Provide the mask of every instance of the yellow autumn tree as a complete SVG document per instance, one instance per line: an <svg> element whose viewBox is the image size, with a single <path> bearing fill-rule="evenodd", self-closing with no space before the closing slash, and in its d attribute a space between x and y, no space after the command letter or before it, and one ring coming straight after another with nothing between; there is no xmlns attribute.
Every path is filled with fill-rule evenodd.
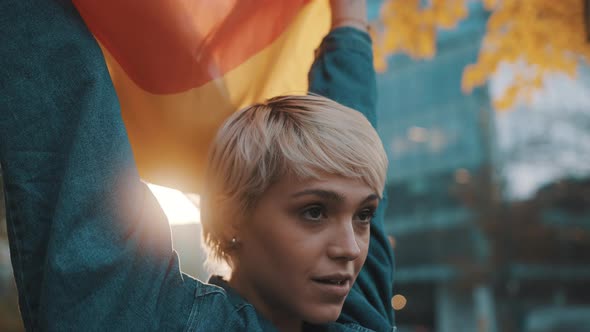
<svg viewBox="0 0 590 332"><path fill-rule="evenodd" d="M514 64L515 75L512 83L494 103L497 109L505 109L513 105L520 98L529 98L535 90L542 86L544 78L552 72L563 72L574 78L578 64L582 59L590 63L590 43L585 29L586 17L583 0L481 0L484 6L490 13L477 62L465 68L462 83L462 90L469 93L473 88L484 84L498 69L501 64ZM399 52L404 52L416 58L430 58L435 55L436 32L437 28L451 28L467 15L466 0L429 0L428 5L422 6L420 0L387 0L382 7L381 19L376 27L375 43L376 67L383 70L386 65L385 56Z"/></svg>
<svg viewBox="0 0 590 332"><path fill-rule="evenodd" d="M421 0L389 0L384 2L381 12L381 18L373 31L376 42L374 47L376 68L383 71L386 67L386 56L398 52L404 52L415 58L432 58L436 52L436 32L439 27L450 29L454 27L459 21L467 16L468 11L464 0L431 0L431 6L421 6Z"/></svg>

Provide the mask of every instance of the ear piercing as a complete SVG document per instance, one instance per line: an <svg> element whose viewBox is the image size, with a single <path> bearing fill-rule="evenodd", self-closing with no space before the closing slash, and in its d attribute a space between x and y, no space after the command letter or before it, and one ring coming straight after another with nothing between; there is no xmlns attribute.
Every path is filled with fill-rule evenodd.
<svg viewBox="0 0 590 332"><path fill-rule="evenodd" d="M234 235L234 238L233 236L229 242L231 243L229 243L230 247L231 248L235 249L237 247L237 243L238 243L237 239Z"/></svg>

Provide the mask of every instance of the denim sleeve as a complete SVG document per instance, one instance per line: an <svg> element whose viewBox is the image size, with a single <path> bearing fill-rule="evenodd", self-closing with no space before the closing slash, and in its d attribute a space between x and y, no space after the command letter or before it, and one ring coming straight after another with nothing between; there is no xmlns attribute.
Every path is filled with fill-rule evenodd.
<svg viewBox="0 0 590 332"><path fill-rule="evenodd" d="M120 113L119 104L100 49L70 1L5 0L0 3L0 160L4 178L7 221L12 263L19 293L19 303L26 329L30 331L134 330L147 331L159 330L168 331L184 329L192 309L197 285L195 281L181 274L177 257L172 249L170 230L165 217L154 198L139 178Z"/></svg>
<svg viewBox="0 0 590 332"><path fill-rule="evenodd" d="M373 58L370 38L368 34L357 29L346 27L333 30L323 41L317 52L316 59L309 73L309 88L310 92L325 96L361 112L366 116L373 126L377 126L376 105L376 76L373 64ZM393 292L393 275L394 269L393 252L383 228L384 213L387 202L387 197L383 197L371 227L371 237L368 256L365 264L344 305L340 320L347 322L354 322L377 331L391 331L393 324L393 312L390 303Z"/></svg>

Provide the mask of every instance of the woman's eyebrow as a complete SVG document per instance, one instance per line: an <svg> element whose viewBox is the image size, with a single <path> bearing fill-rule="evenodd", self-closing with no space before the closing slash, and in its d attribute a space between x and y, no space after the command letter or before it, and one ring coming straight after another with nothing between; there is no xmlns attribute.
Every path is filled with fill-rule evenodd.
<svg viewBox="0 0 590 332"><path fill-rule="evenodd" d="M313 196L317 196L321 198L337 202L341 202L345 201L345 197L341 194L337 192L329 190L317 189L307 189L296 193L291 196L292 198L296 198L298 197L311 195Z"/></svg>
<svg viewBox="0 0 590 332"><path fill-rule="evenodd" d="M365 204L365 203L376 200L379 201L380 199L379 195L375 194L371 194L365 198L361 204Z"/></svg>
<svg viewBox="0 0 590 332"><path fill-rule="evenodd" d="M317 189L307 189L296 193L291 196L293 198L310 195L315 196L332 201L337 202L343 202L346 200L345 196L337 192L329 190ZM378 194L373 193L366 197L361 203L362 204L372 201L381 199Z"/></svg>

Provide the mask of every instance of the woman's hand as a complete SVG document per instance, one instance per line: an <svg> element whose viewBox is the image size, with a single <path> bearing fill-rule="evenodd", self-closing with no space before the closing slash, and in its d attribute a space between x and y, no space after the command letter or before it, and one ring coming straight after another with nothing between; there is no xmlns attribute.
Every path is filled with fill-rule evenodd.
<svg viewBox="0 0 590 332"><path fill-rule="evenodd" d="M356 28L363 31L367 31L368 29L367 11L366 0L330 0L330 4L332 13L332 29L334 29L347 26Z"/></svg>

